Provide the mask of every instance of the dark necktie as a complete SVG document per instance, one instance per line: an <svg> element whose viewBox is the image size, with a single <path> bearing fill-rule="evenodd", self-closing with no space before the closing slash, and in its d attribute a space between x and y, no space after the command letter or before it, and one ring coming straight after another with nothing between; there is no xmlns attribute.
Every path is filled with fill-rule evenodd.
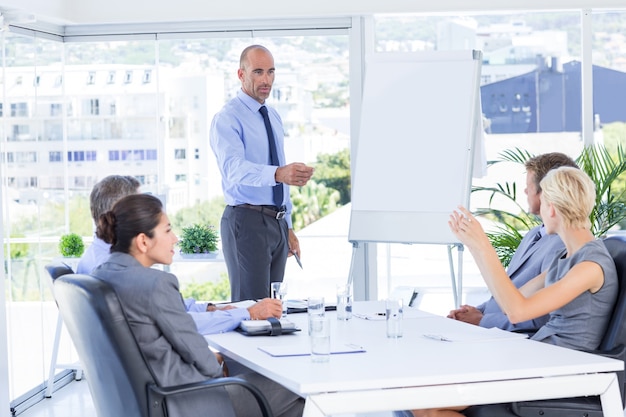
<svg viewBox="0 0 626 417"><path fill-rule="evenodd" d="M264 122L268 138L270 153L270 164L276 166L280 166L277 151L275 138L273 133L266 106L261 106L259 110L263 117ZM273 193L274 205L280 209L283 204L283 186L281 182L273 187Z"/></svg>

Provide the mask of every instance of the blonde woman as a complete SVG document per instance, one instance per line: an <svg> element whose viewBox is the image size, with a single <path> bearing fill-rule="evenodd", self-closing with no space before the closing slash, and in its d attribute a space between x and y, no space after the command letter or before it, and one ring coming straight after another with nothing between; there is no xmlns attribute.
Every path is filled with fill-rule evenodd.
<svg viewBox="0 0 626 417"><path fill-rule="evenodd" d="M595 203L595 187L590 178L581 170L570 167L562 167L549 172L541 182L541 217L549 234L558 234L565 245L565 250L555 258L548 270L537 276L518 290L507 275L480 224L466 208L462 207L452 213L449 222L450 229L471 253L491 293L511 322L516 323L549 314L548 322L533 335L531 339L569 348L589 350L597 348L605 331L616 297L618 285L615 265L603 242L596 239L590 230L589 215ZM461 412L466 406L450 409L413 410L412 414L417 417L431 416L444 417L462 416Z"/></svg>

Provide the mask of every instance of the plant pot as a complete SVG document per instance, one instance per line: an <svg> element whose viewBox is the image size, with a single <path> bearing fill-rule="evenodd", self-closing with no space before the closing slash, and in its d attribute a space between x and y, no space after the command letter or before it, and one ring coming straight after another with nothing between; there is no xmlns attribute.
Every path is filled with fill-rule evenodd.
<svg viewBox="0 0 626 417"><path fill-rule="evenodd" d="M76 272L78 264L81 258L79 257L56 257L52 260L62 262L71 267L74 272Z"/></svg>
<svg viewBox="0 0 626 417"><path fill-rule="evenodd" d="M182 253L179 254L181 258L188 259L213 259L217 257L218 253L219 252L210 252L208 253L196 253L192 254Z"/></svg>

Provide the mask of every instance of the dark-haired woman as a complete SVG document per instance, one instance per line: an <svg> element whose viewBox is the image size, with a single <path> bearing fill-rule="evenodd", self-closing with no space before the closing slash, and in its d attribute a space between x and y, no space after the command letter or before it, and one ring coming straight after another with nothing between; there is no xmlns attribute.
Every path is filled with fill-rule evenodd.
<svg viewBox="0 0 626 417"><path fill-rule="evenodd" d="M197 331L195 323L185 309L177 278L172 274L151 267L155 264L171 264L178 239L173 232L168 218L159 199L151 195L139 194L125 197L118 201L111 210L100 217L96 232L97 236L111 245L111 255L107 261L93 271L92 275L111 283L121 302L136 340L146 359L158 384L164 386L195 382L227 375L221 359L208 348L206 341ZM171 417L198 417L208 415L231 416L230 403L225 400L223 395L202 392L183 395L175 401L167 401ZM264 392L276 416L301 416L304 401L283 387L253 372L241 376L256 385ZM246 417L260 415L258 408L250 395L239 388L228 388L238 417Z"/></svg>

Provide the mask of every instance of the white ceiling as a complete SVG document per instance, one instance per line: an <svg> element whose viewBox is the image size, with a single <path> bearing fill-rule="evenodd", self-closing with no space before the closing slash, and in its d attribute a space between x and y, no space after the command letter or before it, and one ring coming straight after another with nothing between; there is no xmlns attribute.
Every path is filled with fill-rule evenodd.
<svg viewBox="0 0 626 417"><path fill-rule="evenodd" d="M415 0L319 0L312 1L292 0L240 0L236 1L204 0L60 0L0 0L0 10L25 13L25 18L35 17L36 21L64 25L120 24L249 19L268 19L355 16L382 13L416 13L471 12L527 10L566 10L592 8L624 9L625 5L624 0L527 0L523 1L501 0L439 0L435 1Z"/></svg>

